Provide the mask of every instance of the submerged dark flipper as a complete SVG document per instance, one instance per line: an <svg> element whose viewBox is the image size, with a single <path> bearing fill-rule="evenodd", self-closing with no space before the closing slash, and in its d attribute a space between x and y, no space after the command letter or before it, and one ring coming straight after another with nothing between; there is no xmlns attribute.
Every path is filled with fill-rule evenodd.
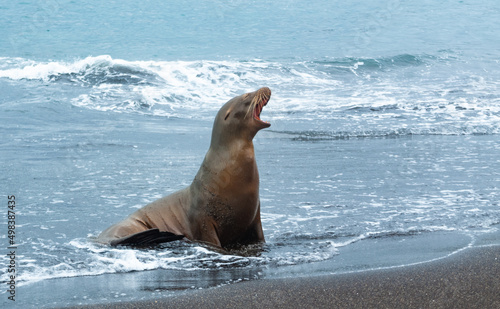
<svg viewBox="0 0 500 309"><path fill-rule="evenodd" d="M157 229L150 229L148 230L133 234L128 236L113 240L110 243L111 246L119 246L117 245L126 246L147 246L156 245L162 243L174 241L184 238L184 235L178 235L168 232L162 232Z"/></svg>

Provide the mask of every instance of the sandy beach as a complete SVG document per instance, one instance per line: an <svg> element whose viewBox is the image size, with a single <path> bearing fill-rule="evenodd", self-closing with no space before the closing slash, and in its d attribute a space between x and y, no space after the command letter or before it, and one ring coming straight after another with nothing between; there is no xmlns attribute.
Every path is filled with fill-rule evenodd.
<svg viewBox="0 0 500 309"><path fill-rule="evenodd" d="M221 287L189 292L177 296L140 302L120 303L73 307L74 308L294 308L298 307L303 308L500 308L500 245L466 249L449 257L434 261L411 266L336 275L302 278L274 279L259 280L239 283Z"/></svg>

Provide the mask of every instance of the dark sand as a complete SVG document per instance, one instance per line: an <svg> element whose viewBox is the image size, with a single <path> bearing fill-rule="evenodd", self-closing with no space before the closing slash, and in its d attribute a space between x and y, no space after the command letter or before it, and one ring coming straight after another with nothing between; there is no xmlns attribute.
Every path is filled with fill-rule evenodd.
<svg viewBox="0 0 500 309"><path fill-rule="evenodd" d="M276 279L266 279L239 283L217 288L187 292L181 295L148 301L97 305L77 308L468 308L500 308L500 246L467 249L450 257L435 261L411 266L346 274L304 278Z"/></svg>

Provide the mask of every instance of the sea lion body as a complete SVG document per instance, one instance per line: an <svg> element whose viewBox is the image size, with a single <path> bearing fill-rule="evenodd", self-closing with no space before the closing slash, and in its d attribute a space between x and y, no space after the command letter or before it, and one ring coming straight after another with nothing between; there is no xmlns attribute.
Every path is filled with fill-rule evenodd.
<svg viewBox="0 0 500 309"><path fill-rule="evenodd" d="M147 245L184 238L202 242L222 248L233 246L265 241L260 218L259 177L252 139L260 129L270 127L269 123L260 120L260 112L270 99L271 91L265 87L254 92L245 94L232 99L219 110L214 122L210 147L199 170L190 186L153 202L134 212L127 218L103 231L97 238L98 242L111 245Z"/></svg>

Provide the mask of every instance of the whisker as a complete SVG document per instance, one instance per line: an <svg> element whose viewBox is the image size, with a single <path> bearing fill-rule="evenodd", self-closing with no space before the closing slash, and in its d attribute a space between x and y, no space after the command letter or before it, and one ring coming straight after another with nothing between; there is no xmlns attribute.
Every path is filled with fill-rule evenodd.
<svg viewBox="0 0 500 309"><path fill-rule="evenodd" d="M263 92L258 92L254 97L252 100L250 105L245 116L245 118L252 112L254 111L257 105L264 101L268 101L269 99L268 95L267 95Z"/></svg>
<svg viewBox="0 0 500 309"><path fill-rule="evenodd" d="M260 93L256 94L252 100L250 105L245 116L245 119L251 112L252 110L252 113L259 101L260 95L261 94L258 94Z"/></svg>

